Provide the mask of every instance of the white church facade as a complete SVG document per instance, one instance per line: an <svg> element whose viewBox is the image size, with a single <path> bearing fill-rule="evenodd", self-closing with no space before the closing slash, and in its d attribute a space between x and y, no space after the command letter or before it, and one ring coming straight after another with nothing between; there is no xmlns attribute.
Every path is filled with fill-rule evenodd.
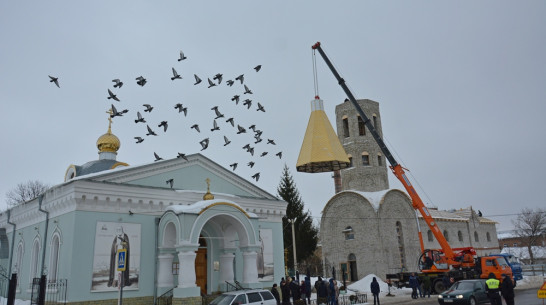
<svg viewBox="0 0 546 305"><path fill-rule="evenodd" d="M31 296L32 280L45 274L49 283L64 278L68 283L65 299L68 304L117 304L118 288L123 281L123 304L153 304L163 293L172 293L174 304L201 304L201 296L227 290L228 286L238 284L250 288L270 287L284 276L282 217L285 213L286 203L200 154L156 162L139 166L130 166L115 159L120 142L110 129L98 139L99 159L80 166L69 165L64 182L50 188L40 197L0 213L0 264L7 274L18 273L17 299L29 300ZM116 252L126 250L125 273L120 277Z"/></svg>

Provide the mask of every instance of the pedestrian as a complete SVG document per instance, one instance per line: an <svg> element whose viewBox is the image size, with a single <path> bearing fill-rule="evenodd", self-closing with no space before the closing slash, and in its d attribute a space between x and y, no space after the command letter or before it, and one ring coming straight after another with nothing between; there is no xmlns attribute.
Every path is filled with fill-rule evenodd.
<svg viewBox="0 0 546 305"><path fill-rule="evenodd" d="M339 293L339 288L336 280L333 280L335 295L335 304L333 305L338 305Z"/></svg>
<svg viewBox="0 0 546 305"><path fill-rule="evenodd" d="M300 290L299 286L297 282L294 278L288 277L289 281L288 287L289 286L293 301L294 302L300 299L300 294L299 290Z"/></svg>
<svg viewBox="0 0 546 305"><path fill-rule="evenodd" d="M373 277L372 281L370 285L370 290L373 295L374 299L374 305L380 305L379 297L380 289L378 281L377 283L376 277Z"/></svg>
<svg viewBox="0 0 546 305"><path fill-rule="evenodd" d="M418 280L415 274L413 272L409 278L409 285L412 290L412 296L411 294L412 299L418 299L417 288L419 284Z"/></svg>
<svg viewBox="0 0 546 305"><path fill-rule="evenodd" d="M511 278L505 274L502 274L502 278L503 280L501 286L501 294L504 299L506 303L506 305L514 305L514 287L513 282Z"/></svg>
<svg viewBox="0 0 546 305"><path fill-rule="evenodd" d="M442 282L444 286L444 291L448 290L450 288L451 284L450 278L448 273L446 272L442 278Z"/></svg>
<svg viewBox="0 0 546 305"><path fill-rule="evenodd" d="M281 304L280 299L279 292L277 288L277 284L275 283L274 283L272 289L271 287L271 292L274 297L276 301L276 304L279 305Z"/></svg>
<svg viewBox="0 0 546 305"><path fill-rule="evenodd" d="M501 296L500 298L499 291L500 281L496 279L494 273L490 273L487 281L486 282L486 292L490 301L491 305L502 305Z"/></svg>
<svg viewBox="0 0 546 305"><path fill-rule="evenodd" d="M423 293L423 297L427 295L428 293L428 298L430 298L431 290L431 280L429 275L425 273L424 277L423 275L423 281L422 279L423 285L423 289L424 289Z"/></svg>
<svg viewBox="0 0 546 305"><path fill-rule="evenodd" d="M301 280L300 287L299 285L300 291L300 296L303 301L306 302L307 293L306 288L306 286L304 280Z"/></svg>
<svg viewBox="0 0 546 305"><path fill-rule="evenodd" d="M306 276L305 279L306 294L307 300L307 304L309 304L310 305L311 303L310 299L312 291L311 284L311 282L309 276Z"/></svg>
<svg viewBox="0 0 546 305"><path fill-rule="evenodd" d="M417 282L417 287L419 295L419 297L424 298L424 293L422 287L422 281L420 277L419 276L415 276L417 277L418 284Z"/></svg>
<svg viewBox="0 0 546 305"><path fill-rule="evenodd" d="M317 304L327 304L328 302L328 289L327 289L325 281L321 280L323 279L319 277L320 282L318 283L317 294Z"/></svg>
<svg viewBox="0 0 546 305"><path fill-rule="evenodd" d="M282 279L281 284L282 303L282 305L291 305L290 300L290 289L286 283L286 281Z"/></svg>

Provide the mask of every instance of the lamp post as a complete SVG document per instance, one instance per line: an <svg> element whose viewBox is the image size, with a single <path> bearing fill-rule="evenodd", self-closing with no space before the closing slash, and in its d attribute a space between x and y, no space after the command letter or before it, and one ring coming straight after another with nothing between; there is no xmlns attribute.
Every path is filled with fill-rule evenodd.
<svg viewBox="0 0 546 305"><path fill-rule="evenodd" d="M293 251L294 269L294 275L296 274L297 266L296 253L296 249L295 232L294 225L295 219L289 219L290 224L291 222L292 228L292 233Z"/></svg>

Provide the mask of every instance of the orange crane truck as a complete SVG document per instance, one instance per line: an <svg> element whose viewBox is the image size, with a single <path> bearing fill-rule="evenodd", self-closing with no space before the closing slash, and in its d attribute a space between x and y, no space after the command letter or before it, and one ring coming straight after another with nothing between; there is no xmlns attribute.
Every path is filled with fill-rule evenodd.
<svg viewBox="0 0 546 305"><path fill-rule="evenodd" d="M413 208L419 211L442 249L425 250L421 231L418 232L422 252L418 264L420 271L415 273L420 276L426 274L430 276L434 292L440 292L446 289L442 282L442 278L446 273L455 280L481 278L487 278L490 272L494 273L497 279L502 280L501 274L508 274L512 279L512 271L504 258L490 256L477 257L474 248L466 248L452 249L432 216L407 177L403 168L394 158L370 120L363 111L346 84L322 49L319 41L311 49L318 51L364 122L374 139L389 162L391 171L403 185L411 199ZM388 274L387 278L396 286L403 287L408 285L410 272L401 272L394 274Z"/></svg>

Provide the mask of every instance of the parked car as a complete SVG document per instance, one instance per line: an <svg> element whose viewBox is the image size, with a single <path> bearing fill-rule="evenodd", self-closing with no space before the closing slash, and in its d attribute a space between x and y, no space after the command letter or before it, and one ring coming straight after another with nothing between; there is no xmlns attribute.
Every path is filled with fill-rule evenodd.
<svg viewBox="0 0 546 305"><path fill-rule="evenodd" d="M485 279L475 279L473 280L462 280L455 283L447 290L443 292L438 295L438 301L440 305L449 304L466 304L473 305L485 303L489 303L489 300L485 291Z"/></svg>
<svg viewBox="0 0 546 305"><path fill-rule="evenodd" d="M243 304L254 305L276 305L276 301L274 297L270 291L262 289L254 289L250 290L239 290L227 292L223 293L211 302L210 305L239 305Z"/></svg>

